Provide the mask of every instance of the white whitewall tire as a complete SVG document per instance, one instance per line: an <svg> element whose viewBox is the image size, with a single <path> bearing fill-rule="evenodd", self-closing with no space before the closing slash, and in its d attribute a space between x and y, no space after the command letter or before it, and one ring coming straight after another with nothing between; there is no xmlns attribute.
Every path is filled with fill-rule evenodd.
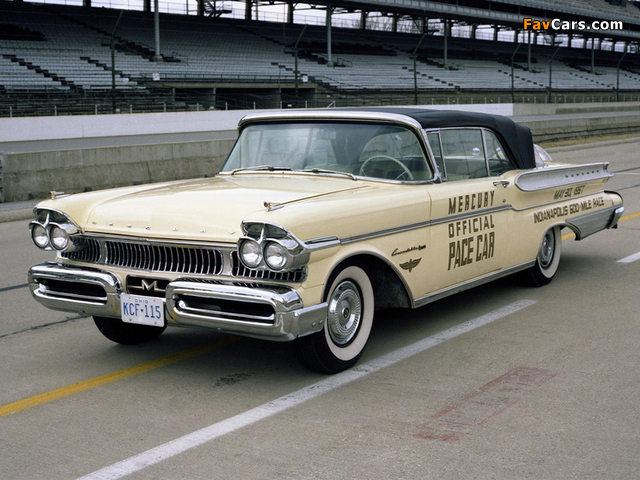
<svg viewBox="0 0 640 480"><path fill-rule="evenodd" d="M296 346L299 358L306 367L322 373L336 373L351 367L356 363L362 354L369 338L373 322L375 304L373 287L367 273L361 268L357 266L348 266L339 272L332 282L326 300L328 304L326 321L323 330L315 334L299 339Z"/></svg>
<svg viewBox="0 0 640 480"><path fill-rule="evenodd" d="M535 286L542 286L551 282L557 272L561 255L561 247L562 243L561 236L561 230L558 225L546 231L541 241L535 265L529 271L530 282Z"/></svg>

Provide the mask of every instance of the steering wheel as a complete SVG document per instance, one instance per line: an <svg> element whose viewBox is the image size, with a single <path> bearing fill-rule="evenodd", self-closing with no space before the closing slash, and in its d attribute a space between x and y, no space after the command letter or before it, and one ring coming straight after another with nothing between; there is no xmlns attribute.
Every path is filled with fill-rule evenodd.
<svg viewBox="0 0 640 480"><path fill-rule="evenodd" d="M359 173L360 175L367 176L365 168L369 162L381 159L386 160L392 161L398 165L402 168L403 172L394 179L397 180L406 173L408 180L414 180L412 172L399 160L393 157L385 155L374 155L366 160L361 166Z"/></svg>

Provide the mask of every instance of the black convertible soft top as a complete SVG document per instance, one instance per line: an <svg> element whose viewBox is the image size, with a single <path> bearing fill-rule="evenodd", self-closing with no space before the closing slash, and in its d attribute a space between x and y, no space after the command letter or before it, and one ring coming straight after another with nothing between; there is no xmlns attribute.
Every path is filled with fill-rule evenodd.
<svg viewBox="0 0 640 480"><path fill-rule="evenodd" d="M523 169L535 168L536 165L532 135L529 128L518 124L509 118L504 116L491 114L450 110L438 110L408 107L380 107L361 110L376 111L404 115L412 118L419 122L424 129L455 127L483 127L491 129L502 138L518 168Z"/></svg>

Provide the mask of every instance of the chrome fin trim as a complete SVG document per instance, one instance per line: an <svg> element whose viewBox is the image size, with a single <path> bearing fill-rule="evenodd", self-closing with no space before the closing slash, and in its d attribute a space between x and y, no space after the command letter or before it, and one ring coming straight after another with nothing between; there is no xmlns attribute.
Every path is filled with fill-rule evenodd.
<svg viewBox="0 0 640 480"><path fill-rule="evenodd" d="M520 190L528 192L560 187L577 183L590 182L597 180L602 180L606 181L613 176L608 170L608 162L572 166L556 167L545 167L536 169L518 174L515 179L515 184Z"/></svg>

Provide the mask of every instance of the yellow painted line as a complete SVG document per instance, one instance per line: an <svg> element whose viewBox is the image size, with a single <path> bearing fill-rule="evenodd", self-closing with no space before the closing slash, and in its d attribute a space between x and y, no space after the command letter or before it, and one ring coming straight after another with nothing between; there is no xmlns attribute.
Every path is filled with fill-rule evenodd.
<svg viewBox="0 0 640 480"><path fill-rule="evenodd" d="M640 217L640 212L634 214L628 215L620 218L618 222L621 222L629 220ZM571 232L562 236L561 239L564 241L575 237L575 233Z"/></svg>
<svg viewBox="0 0 640 480"><path fill-rule="evenodd" d="M620 222L624 221L629 220L640 217L640 212L638 213L637 213L622 217L619 221Z"/></svg>
<svg viewBox="0 0 640 480"><path fill-rule="evenodd" d="M56 400L136 375L164 366L184 360L207 352L216 349L228 346L239 341L240 337L231 337L222 340L195 347L167 356L87 380L8 404L0 406L0 417L15 413L46 403Z"/></svg>

